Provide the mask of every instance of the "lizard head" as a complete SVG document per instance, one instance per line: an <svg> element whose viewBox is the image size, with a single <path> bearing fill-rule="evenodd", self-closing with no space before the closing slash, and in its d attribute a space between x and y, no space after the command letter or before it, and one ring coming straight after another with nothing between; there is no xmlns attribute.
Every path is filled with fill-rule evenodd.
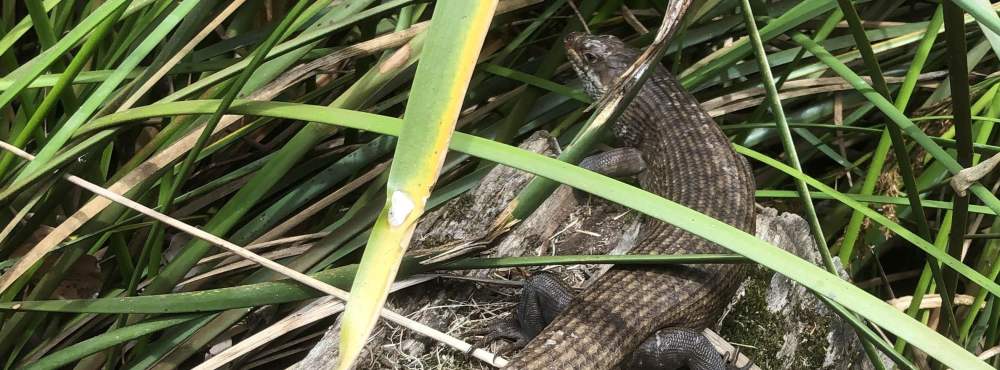
<svg viewBox="0 0 1000 370"><path fill-rule="evenodd" d="M583 87L589 96L596 99L601 97L607 90L625 71L638 56L638 52L628 47L617 37L609 35L594 35L574 32L567 35L564 41L569 61L583 82Z"/></svg>

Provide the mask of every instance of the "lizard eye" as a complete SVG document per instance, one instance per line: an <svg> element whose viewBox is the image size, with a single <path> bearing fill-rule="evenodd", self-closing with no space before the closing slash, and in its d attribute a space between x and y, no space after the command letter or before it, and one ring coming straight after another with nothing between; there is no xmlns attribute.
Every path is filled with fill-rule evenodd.
<svg viewBox="0 0 1000 370"><path fill-rule="evenodd" d="M593 53L589 52L586 52L582 53L583 58L588 64L592 64L597 63L599 59L597 55Z"/></svg>

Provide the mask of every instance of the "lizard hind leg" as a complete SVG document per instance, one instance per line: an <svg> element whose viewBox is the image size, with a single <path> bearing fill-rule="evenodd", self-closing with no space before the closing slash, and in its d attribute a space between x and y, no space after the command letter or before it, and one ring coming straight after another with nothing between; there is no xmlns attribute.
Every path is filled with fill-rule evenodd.
<svg viewBox="0 0 1000 370"><path fill-rule="evenodd" d="M551 322L568 307L573 298L573 291L561 281L559 277L554 274L546 272L540 272L534 274L526 280L518 306L517 319L524 332L530 339L536 336Z"/></svg>

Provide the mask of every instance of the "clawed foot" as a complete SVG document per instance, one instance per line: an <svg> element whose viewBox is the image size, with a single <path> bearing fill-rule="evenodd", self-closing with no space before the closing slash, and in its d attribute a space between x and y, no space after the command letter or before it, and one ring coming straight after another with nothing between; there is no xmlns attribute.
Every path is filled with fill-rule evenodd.
<svg viewBox="0 0 1000 370"><path fill-rule="evenodd" d="M494 352L501 355L523 348L531 339L522 333L517 321L514 317L505 317L493 321L481 327L469 331L465 333L465 337L472 337L477 336L482 337L475 341L470 352L476 348L485 348L494 342L504 339L504 343Z"/></svg>
<svg viewBox="0 0 1000 370"><path fill-rule="evenodd" d="M506 340L495 353L504 354L523 348L550 323L552 319L565 309L573 298L572 292L557 276L550 273L537 273L528 278L525 282L515 314L504 318L492 321L482 327L466 332L466 336L481 336L481 339L475 342L473 348L483 348L500 339Z"/></svg>

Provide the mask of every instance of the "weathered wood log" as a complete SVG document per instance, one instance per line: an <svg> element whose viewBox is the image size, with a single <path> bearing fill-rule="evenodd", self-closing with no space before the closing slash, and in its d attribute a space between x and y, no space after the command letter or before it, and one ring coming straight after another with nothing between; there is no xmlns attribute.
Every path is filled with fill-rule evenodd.
<svg viewBox="0 0 1000 370"><path fill-rule="evenodd" d="M757 265L751 270L750 277L744 282L719 325L719 333L752 359L761 369L873 369L871 364L861 348L857 335L851 327L806 289L787 278ZM757 237L820 266L821 259L807 222L798 215L778 212L770 208L762 208L757 215ZM840 266L839 259L834 259L842 277L846 279L846 274Z"/></svg>

